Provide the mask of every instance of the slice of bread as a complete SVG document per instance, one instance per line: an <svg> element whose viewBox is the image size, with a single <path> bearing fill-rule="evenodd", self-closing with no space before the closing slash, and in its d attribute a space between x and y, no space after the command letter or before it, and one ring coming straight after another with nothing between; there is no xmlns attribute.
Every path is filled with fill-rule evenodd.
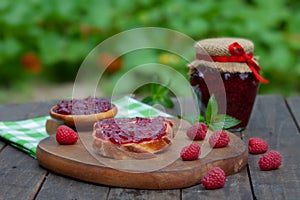
<svg viewBox="0 0 300 200"><path fill-rule="evenodd" d="M171 144L171 140L174 136L173 129L173 122L169 119L161 117L147 118L143 118L138 117L134 118L120 118L106 119L101 121L94 124L93 137L94 137L93 146L94 150L101 155L107 157L118 159L146 159L156 157L155 153L161 152L167 149Z"/></svg>

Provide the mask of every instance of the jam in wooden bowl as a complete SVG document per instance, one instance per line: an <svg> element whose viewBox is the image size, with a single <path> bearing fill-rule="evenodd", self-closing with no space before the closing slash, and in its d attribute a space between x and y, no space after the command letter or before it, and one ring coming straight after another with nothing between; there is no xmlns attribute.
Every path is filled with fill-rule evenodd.
<svg viewBox="0 0 300 200"><path fill-rule="evenodd" d="M86 97L88 98L80 99L64 100L60 102L56 105L50 109L50 116L55 119L63 122L67 125L74 127L92 127L95 122L105 119L109 118L113 118L117 113L117 107L108 100L108 99L96 97Z"/></svg>

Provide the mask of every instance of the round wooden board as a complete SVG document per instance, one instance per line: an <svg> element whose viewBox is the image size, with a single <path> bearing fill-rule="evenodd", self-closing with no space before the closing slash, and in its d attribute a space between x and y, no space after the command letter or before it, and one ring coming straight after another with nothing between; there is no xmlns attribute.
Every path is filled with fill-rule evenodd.
<svg viewBox="0 0 300 200"><path fill-rule="evenodd" d="M185 132L190 125L187 123L181 123L180 128L177 127L175 141L166 152L157 155L161 161L165 160L173 153L179 154L174 161L162 168L151 171L145 171L142 169L133 171L129 170L118 169L107 164L109 160L113 161L113 159L102 157L93 153L86 145L88 143L92 144L91 131L79 132L80 139L75 145L59 145L55 139L54 134L40 142L37 148L37 158L41 166L57 173L85 181L101 184L128 188L151 189L172 189L189 187L200 183L203 176L213 167L217 166L223 169L227 175L237 173L243 169L247 164L248 158L248 151L244 142L238 137L232 133L228 132L230 139L230 143L227 147L209 150L205 156L193 161L182 161L179 155L182 145L192 142L186 136ZM198 141L201 146L202 152L205 147L204 141ZM147 163L147 160L142 161Z"/></svg>

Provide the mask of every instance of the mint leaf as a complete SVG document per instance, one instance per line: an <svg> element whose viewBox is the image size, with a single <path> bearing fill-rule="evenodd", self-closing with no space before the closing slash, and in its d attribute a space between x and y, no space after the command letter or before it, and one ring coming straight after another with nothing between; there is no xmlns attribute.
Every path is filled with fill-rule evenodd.
<svg viewBox="0 0 300 200"><path fill-rule="evenodd" d="M166 108L173 108L174 106L174 104L170 96L171 91L169 90L167 86L160 85L161 84L159 84L154 83L150 84L150 95L146 97L141 101L149 105L152 105L159 104Z"/></svg>
<svg viewBox="0 0 300 200"><path fill-rule="evenodd" d="M235 118L228 115L225 115L225 121L223 129L228 129L237 125L241 122L241 121Z"/></svg>
<svg viewBox="0 0 300 200"><path fill-rule="evenodd" d="M208 102L206 110L206 120L207 124L210 124L211 120L217 116L218 112L218 105L216 99L214 95L211 95L211 96Z"/></svg>
<svg viewBox="0 0 300 200"><path fill-rule="evenodd" d="M179 119L183 119L188 121L192 124L194 124L198 122L204 122L210 129L214 131L224 129L228 129L237 125L240 123L240 120L225 114L218 114L218 105L216 99L214 95L212 95L209 100L206 111L205 115L205 119L202 115L186 116L178 116Z"/></svg>
<svg viewBox="0 0 300 200"><path fill-rule="evenodd" d="M213 131L218 130L219 130L223 129L225 122L225 115L223 114L219 114L221 115L214 116L214 119L213 117L208 125Z"/></svg>
<svg viewBox="0 0 300 200"><path fill-rule="evenodd" d="M228 115L224 114L220 114L216 116L211 120L210 125L211 129L216 130L224 129L228 129L237 125L240 123L240 120L237 119Z"/></svg>
<svg viewBox="0 0 300 200"><path fill-rule="evenodd" d="M163 100L161 102L164 107L169 108L173 108L174 107L174 103L173 102L169 96L165 95L163 98Z"/></svg>
<svg viewBox="0 0 300 200"><path fill-rule="evenodd" d="M143 97L142 102L148 104L149 105L153 105L154 103L153 102L153 98L150 96L148 96L144 98Z"/></svg>

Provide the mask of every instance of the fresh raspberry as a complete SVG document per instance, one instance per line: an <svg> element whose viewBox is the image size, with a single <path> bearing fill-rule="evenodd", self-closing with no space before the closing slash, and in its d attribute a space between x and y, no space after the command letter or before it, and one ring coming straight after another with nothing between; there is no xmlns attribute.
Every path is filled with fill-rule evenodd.
<svg viewBox="0 0 300 200"><path fill-rule="evenodd" d="M193 140L203 140L205 138L207 130L207 127L205 123L200 123L202 122L198 123L192 126L188 129L186 133L189 138Z"/></svg>
<svg viewBox="0 0 300 200"><path fill-rule="evenodd" d="M107 52L108 53L103 53L99 55L98 62L99 67L103 68L104 69L109 73L113 73L118 71L121 70L123 62L122 58L117 56L117 55L112 54Z"/></svg>
<svg viewBox="0 0 300 200"><path fill-rule="evenodd" d="M226 147L229 144L230 140L230 139L226 131L222 130L218 130L214 132L209 138L209 143L211 147L216 148Z"/></svg>
<svg viewBox="0 0 300 200"><path fill-rule="evenodd" d="M198 159L199 156L201 151L200 146L196 144L191 144L188 146L184 147L181 151L180 155L182 159L182 160L187 161L195 160Z"/></svg>
<svg viewBox="0 0 300 200"><path fill-rule="evenodd" d="M42 70L42 64L39 57L38 56L35 52L28 52L24 54L21 59L21 64L28 70L32 73L36 74Z"/></svg>
<svg viewBox="0 0 300 200"><path fill-rule="evenodd" d="M249 153L254 154L259 154L267 152L268 148L268 145L266 141L260 138L250 138L248 142L248 147Z"/></svg>
<svg viewBox="0 0 300 200"><path fill-rule="evenodd" d="M258 163L261 170L272 170L276 169L280 167L282 162L282 157L280 153L276 151L273 150L266 153L260 158Z"/></svg>
<svg viewBox="0 0 300 200"><path fill-rule="evenodd" d="M78 139L78 135L74 130L69 127L65 125L61 125L57 128L56 135L56 141L60 144L65 144L69 145L74 144L76 143Z"/></svg>
<svg viewBox="0 0 300 200"><path fill-rule="evenodd" d="M202 182L203 186L207 189L216 189L224 187L224 186L226 182L226 177L225 173L222 169L218 167L214 167L203 177Z"/></svg>

